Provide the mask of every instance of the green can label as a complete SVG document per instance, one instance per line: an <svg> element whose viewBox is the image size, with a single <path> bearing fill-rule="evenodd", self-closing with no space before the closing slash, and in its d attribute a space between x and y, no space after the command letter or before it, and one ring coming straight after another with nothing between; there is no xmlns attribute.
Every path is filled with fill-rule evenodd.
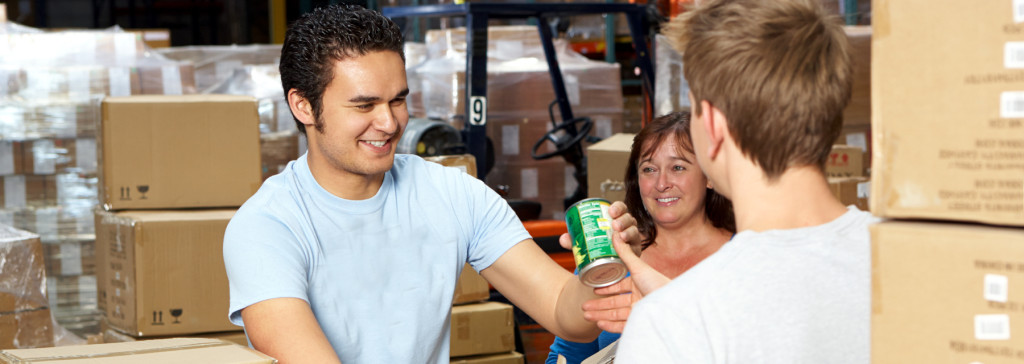
<svg viewBox="0 0 1024 364"><path fill-rule="evenodd" d="M618 257L612 244L611 237L611 219L608 211L610 204L607 200L599 199L586 199L572 206L566 213L566 219L567 227L573 241L573 252L577 268L581 273L593 262L599 259L609 257Z"/></svg>

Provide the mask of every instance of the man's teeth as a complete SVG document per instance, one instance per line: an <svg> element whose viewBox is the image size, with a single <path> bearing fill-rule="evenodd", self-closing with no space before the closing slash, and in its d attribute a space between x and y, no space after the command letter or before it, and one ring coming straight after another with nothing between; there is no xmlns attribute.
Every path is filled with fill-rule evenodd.
<svg viewBox="0 0 1024 364"><path fill-rule="evenodd" d="M678 200L678 197L673 197L671 198L660 198L656 200L663 203L665 203L673 201Z"/></svg>
<svg viewBox="0 0 1024 364"><path fill-rule="evenodd" d="M370 144L376 147L381 147L385 145L386 143L386 141L366 141L366 143Z"/></svg>

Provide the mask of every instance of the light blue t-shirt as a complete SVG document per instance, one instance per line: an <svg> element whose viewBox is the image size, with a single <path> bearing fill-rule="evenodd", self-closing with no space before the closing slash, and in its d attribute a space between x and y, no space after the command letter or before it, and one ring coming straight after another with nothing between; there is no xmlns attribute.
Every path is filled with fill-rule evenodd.
<svg viewBox="0 0 1024 364"><path fill-rule="evenodd" d="M456 169L425 161L416 155L396 155L393 168L386 173L380 191L370 199L357 201L341 199L322 188L311 175L305 155L290 163L283 172L267 179L257 193L239 209L225 230L224 255L230 286L230 320L243 326L240 311L251 304L272 298L293 297L308 301L319 324L343 363L446 363L449 357L450 312L457 279L465 261L479 272L490 265L516 243L531 238L508 204L479 180Z"/></svg>

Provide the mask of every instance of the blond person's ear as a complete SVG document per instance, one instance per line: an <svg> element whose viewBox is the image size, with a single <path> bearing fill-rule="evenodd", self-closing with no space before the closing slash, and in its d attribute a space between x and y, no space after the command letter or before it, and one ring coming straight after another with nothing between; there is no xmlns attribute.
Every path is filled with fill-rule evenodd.
<svg viewBox="0 0 1024 364"><path fill-rule="evenodd" d="M701 100L701 116L700 120L704 123L704 130L706 134L708 142L707 147L708 160L714 160L722 148L723 143L728 132L726 121L723 114L706 100Z"/></svg>

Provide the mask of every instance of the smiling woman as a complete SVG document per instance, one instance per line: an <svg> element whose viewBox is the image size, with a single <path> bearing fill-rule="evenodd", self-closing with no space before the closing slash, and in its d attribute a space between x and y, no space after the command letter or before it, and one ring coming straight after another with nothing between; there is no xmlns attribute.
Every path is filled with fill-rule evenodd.
<svg viewBox="0 0 1024 364"><path fill-rule="evenodd" d="M683 273L714 253L727 242L735 231L731 201L715 192L698 165L690 138L690 114L684 111L671 113L654 119L637 134L633 142L625 176L626 196L625 201L631 215L636 219L643 241L640 259L667 277L673 278ZM578 363L618 339L618 334L605 332L592 343L576 343L556 338L546 363L554 364L560 354L568 363Z"/></svg>

